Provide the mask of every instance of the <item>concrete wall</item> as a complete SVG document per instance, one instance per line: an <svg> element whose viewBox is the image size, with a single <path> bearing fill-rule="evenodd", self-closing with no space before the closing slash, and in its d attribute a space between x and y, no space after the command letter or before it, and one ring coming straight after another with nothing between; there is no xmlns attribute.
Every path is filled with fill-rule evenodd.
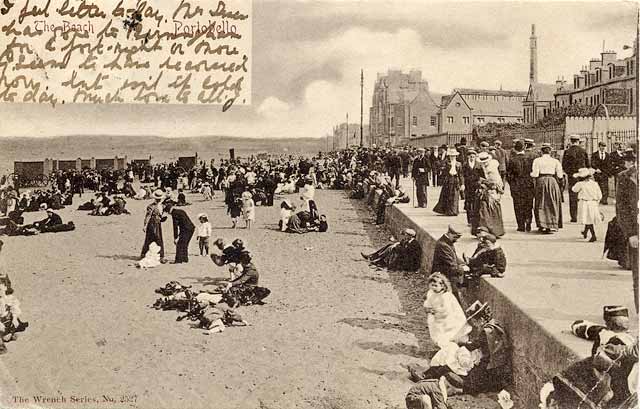
<svg viewBox="0 0 640 409"><path fill-rule="evenodd" d="M568 363L579 360L577 355L546 331L534 320L487 280L482 279L476 293L472 294L473 298L489 303L496 319L503 324L511 339L512 347L512 364L513 384L511 389L517 395L513 397L517 408L538 409L540 387L557 373L567 367ZM385 216L385 224L395 237L400 237L400 233L406 228L413 228L417 233L417 239L421 244L423 255L421 265L421 271L428 274L431 270L435 241L440 237L432 237L430 233L415 223L395 205L387 208Z"/></svg>

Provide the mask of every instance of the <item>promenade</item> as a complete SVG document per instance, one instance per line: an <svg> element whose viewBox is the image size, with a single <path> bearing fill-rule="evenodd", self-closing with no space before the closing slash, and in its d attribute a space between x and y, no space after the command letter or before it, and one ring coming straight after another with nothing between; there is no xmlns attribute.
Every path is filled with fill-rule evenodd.
<svg viewBox="0 0 640 409"><path fill-rule="evenodd" d="M615 215L615 205L600 206L606 221L596 227L598 242L590 243L581 236L583 225L565 222L564 228L552 235L543 235L536 232L525 233L517 232L512 201L508 188L501 202L506 234L498 242L506 253L508 264L505 278L483 278L477 297L489 302L496 315L510 331L514 348L514 390L528 407L536 407L535 395L542 383L572 362L590 354L591 343L576 337L569 331L573 320L584 319L598 323L602 322L602 306L607 305L623 305L629 309L633 332L637 334L637 316L634 308L631 272L619 268L616 262L602 257L607 222ZM424 249L423 270L430 271L434 242L452 225L465 234L456 244L459 256L472 254L477 244L467 225L462 200L460 204L461 213L455 217L442 216L431 211L438 200L440 188L428 187L428 208L414 208L413 203L396 205L387 209L386 225L397 235L404 227L416 228ZM566 192L563 207L564 220L569 220L568 198ZM409 178L401 181L410 193L413 185Z"/></svg>

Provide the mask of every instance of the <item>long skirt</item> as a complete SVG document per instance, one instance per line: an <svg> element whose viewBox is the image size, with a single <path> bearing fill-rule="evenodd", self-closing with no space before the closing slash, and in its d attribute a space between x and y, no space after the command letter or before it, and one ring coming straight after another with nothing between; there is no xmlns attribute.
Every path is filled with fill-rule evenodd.
<svg viewBox="0 0 640 409"><path fill-rule="evenodd" d="M535 197L534 212L536 223L538 228L557 229L562 228L562 210L561 206L562 200L562 194L555 178L551 175L543 175L537 178L535 185Z"/></svg>
<svg viewBox="0 0 640 409"><path fill-rule="evenodd" d="M445 180L441 189L438 203L434 207L433 211L437 213L449 216L457 216L459 212L460 189L457 177L448 175Z"/></svg>
<svg viewBox="0 0 640 409"><path fill-rule="evenodd" d="M599 201L595 200L578 200L578 222L585 225L590 224L595 225L601 222L599 206Z"/></svg>
<svg viewBox="0 0 640 409"><path fill-rule="evenodd" d="M160 248L160 257L164 259L164 248L163 241L161 224L159 223L149 222L146 228L145 239L141 253L141 258L143 258L146 254L149 249L149 245L154 241Z"/></svg>
<svg viewBox="0 0 640 409"><path fill-rule="evenodd" d="M478 210L477 227L483 227L487 228L489 232L497 237L502 237L505 233L503 223L501 207L498 194L494 192L486 192L486 193L479 195L478 204Z"/></svg>

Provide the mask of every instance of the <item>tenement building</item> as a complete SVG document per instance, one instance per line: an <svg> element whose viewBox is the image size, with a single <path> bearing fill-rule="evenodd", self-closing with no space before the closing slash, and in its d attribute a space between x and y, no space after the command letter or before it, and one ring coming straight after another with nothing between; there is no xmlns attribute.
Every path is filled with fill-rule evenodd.
<svg viewBox="0 0 640 409"><path fill-rule="evenodd" d="M620 59L614 51L605 51L600 54L600 58L591 59L588 65L583 66L579 73L574 75L572 84L564 84L555 94L555 107L562 107L574 104L590 106L596 106L603 103L610 109L615 108L616 114L637 114L637 95L635 95L635 84L637 72L635 61L637 49L636 43L633 55Z"/></svg>

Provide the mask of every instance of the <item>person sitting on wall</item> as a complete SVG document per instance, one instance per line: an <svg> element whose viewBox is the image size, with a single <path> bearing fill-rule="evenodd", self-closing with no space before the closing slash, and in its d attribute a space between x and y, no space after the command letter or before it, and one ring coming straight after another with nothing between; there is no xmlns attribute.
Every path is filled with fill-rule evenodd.
<svg viewBox="0 0 640 409"><path fill-rule="evenodd" d="M385 246L375 252L368 255L361 253L362 257L369 261L373 264L380 267L386 267L394 270L411 271L415 271L419 270L421 261L422 251L420 244L416 239L416 232L412 229L405 229L403 232L403 237L400 242L392 243Z"/></svg>
<svg viewBox="0 0 640 409"><path fill-rule="evenodd" d="M505 254L502 248L496 242L497 238L483 227L479 227L477 236L479 243L473 255L468 259L463 255L466 263L470 269L470 275L477 278L483 275L489 275L493 277L503 277L506 270L507 263Z"/></svg>

